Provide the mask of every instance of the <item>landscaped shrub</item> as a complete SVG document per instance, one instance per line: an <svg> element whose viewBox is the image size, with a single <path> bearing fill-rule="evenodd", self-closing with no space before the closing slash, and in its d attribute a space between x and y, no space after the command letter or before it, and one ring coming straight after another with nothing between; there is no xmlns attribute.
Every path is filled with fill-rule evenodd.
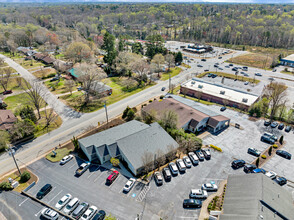
<svg viewBox="0 0 294 220"><path fill-rule="evenodd" d="M160 99L163 99L165 97L162 95L161 94Z"/></svg>
<svg viewBox="0 0 294 220"><path fill-rule="evenodd" d="M152 103L152 100L149 100L149 103Z"/></svg>
<svg viewBox="0 0 294 220"><path fill-rule="evenodd" d="M278 149L278 145L276 144L272 145L272 147L276 149L277 147Z"/></svg>
<svg viewBox="0 0 294 220"><path fill-rule="evenodd" d="M10 185L12 184L8 182L1 182L0 185L0 189L6 191L11 190L14 188Z"/></svg>
<svg viewBox="0 0 294 220"><path fill-rule="evenodd" d="M210 147L218 151L222 152L222 149L221 148L214 145L210 144Z"/></svg>
<svg viewBox="0 0 294 220"><path fill-rule="evenodd" d="M283 144L283 135L282 135L279 140L279 143L282 144Z"/></svg>
<svg viewBox="0 0 294 220"><path fill-rule="evenodd" d="M259 160L261 159L257 158L256 163L256 167L260 166L259 165Z"/></svg>
<svg viewBox="0 0 294 220"><path fill-rule="evenodd" d="M30 173L28 171L24 171L21 175L20 182L23 183L27 182L31 177Z"/></svg>
<svg viewBox="0 0 294 220"><path fill-rule="evenodd" d="M113 166L118 167L120 163L119 159L115 158L112 157L110 160L110 161Z"/></svg>
<svg viewBox="0 0 294 220"><path fill-rule="evenodd" d="M269 156L271 156L272 152L273 145L272 147L271 145L268 151Z"/></svg>
<svg viewBox="0 0 294 220"><path fill-rule="evenodd" d="M261 155L261 158L266 159L268 157L265 155Z"/></svg>

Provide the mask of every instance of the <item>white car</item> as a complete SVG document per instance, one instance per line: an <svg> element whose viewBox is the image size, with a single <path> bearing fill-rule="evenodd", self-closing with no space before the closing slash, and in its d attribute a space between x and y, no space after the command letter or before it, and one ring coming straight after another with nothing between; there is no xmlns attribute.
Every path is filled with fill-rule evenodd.
<svg viewBox="0 0 294 220"><path fill-rule="evenodd" d="M59 216L59 215L60 214L55 211L49 208L46 208L42 210L41 214L45 219L52 220L57 220Z"/></svg>
<svg viewBox="0 0 294 220"><path fill-rule="evenodd" d="M189 152L188 155L189 156L191 160L194 165L198 165L199 163L199 159L198 158L194 152Z"/></svg>
<svg viewBox="0 0 294 220"><path fill-rule="evenodd" d="M188 156L184 156L183 159L184 162L187 168L191 168L192 164L192 163Z"/></svg>
<svg viewBox="0 0 294 220"><path fill-rule="evenodd" d="M67 204L63 210L64 213L70 215L68 214L72 214L70 213L73 212L75 208L79 205L80 201L79 199L75 197L76 198L74 198Z"/></svg>
<svg viewBox="0 0 294 220"><path fill-rule="evenodd" d="M64 157L63 157L60 162L60 165L63 165L70 161L72 158L73 160L73 155L68 155Z"/></svg>
<svg viewBox="0 0 294 220"><path fill-rule="evenodd" d="M134 178L130 178L125 185L123 189L124 192L129 192L134 185L136 181Z"/></svg>
<svg viewBox="0 0 294 220"><path fill-rule="evenodd" d="M61 209L71 200L72 196L69 194L67 194L64 196L56 203L55 208L59 210Z"/></svg>
<svg viewBox="0 0 294 220"><path fill-rule="evenodd" d="M190 193L189 197L190 195L190 198L197 199L206 199L208 195L206 190L196 189L191 189Z"/></svg>
<svg viewBox="0 0 294 220"><path fill-rule="evenodd" d="M212 191L217 191L218 190L218 186L216 184L206 183L207 184L202 184L202 190L205 190L209 192Z"/></svg>
<svg viewBox="0 0 294 220"><path fill-rule="evenodd" d="M273 180L274 179L276 178L277 174L276 173L272 171L268 171L268 173L267 171L265 175Z"/></svg>
<svg viewBox="0 0 294 220"><path fill-rule="evenodd" d="M186 167L185 164L182 159L178 159L177 161L176 159L176 163L178 167L180 172L185 172L186 171Z"/></svg>
<svg viewBox="0 0 294 220"><path fill-rule="evenodd" d="M169 163L169 167L173 175L177 175L178 173L178 169L175 163L174 162L170 162L172 163Z"/></svg>
<svg viewBox="0 0 294 220"><path fill-rule="evenodd" d="M92 218L95 214L97 211L97 207L95 206L90 206L82 216L80 219L83 220L88 220Z"/></svg>

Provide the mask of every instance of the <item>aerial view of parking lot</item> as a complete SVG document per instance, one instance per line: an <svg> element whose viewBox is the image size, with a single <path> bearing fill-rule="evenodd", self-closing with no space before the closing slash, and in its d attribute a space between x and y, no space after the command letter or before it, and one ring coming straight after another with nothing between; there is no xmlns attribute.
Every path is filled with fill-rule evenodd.
<svg viewBox="0 0 294 220"><path fill-rule="evenodd" d="M215 220L294 219L294 164L292 159L294 138L294 7L291 1L266 1L260 0L242 1L234 0L208 1L191 4L184 0L161 3L150 1L100 1L26 0L0 1L1 18L0 30L0 220L190 220Z"/></svg>

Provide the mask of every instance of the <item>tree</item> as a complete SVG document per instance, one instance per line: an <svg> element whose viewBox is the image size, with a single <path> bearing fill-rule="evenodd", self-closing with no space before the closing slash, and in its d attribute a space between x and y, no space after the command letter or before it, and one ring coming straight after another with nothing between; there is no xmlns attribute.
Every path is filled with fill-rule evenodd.
<svg viewBox="0 0 294 220"><path fill-rule="evenodd" d="M0 57L0 66L4 65L5 61L4 58Z"/></svg>
<svg viewBox="0 0 294 220"><path fill-rule="evenodd" d="M75 86L75 82L72 80L67 80L64 82L64 86L65 86L67 91L70 92L71 96L72 94L73 89Z"/></svg>
<svg viewBox="0 0 294 220"><path fill-rule="evenodd" d="M20 179L20 183L24 183L28 181L31 177L30 173L28 171L24 171L21 175Z"/></svg>
<svg viewBox="0 0 294 220"><path fill-rule="evenodd" d="M39 82L33 81L24 81L21 86L27 95L28 96L26 96L29 102L34 106L37 111L38 115L38 121L41 117L40 112L40 110L45 104L45 102L41 96L45 96L46 94L43 89Z"/></svg>
<svg viewBox="0 0 294 220"><path fill-rule="evenodd" d="M168 66L168 71L170 71L170 69L173 65L174 67L175 59L173 54L167 54L165 57L165 61L167 62Z"/></svg>
<svg viewBox="0 0 294 220"><path fill-rule="evenodd" d="M89 46L86 44L82 42L73 42L67 47L65 55L66 57L75 63L84 61L88 61L91 60L92 56L92 52Z"/></svg>
<svg viewBox="0 0 294 220"><path fill-rule="evenodd" d="M147 124L149 124L153 123L156 119L156 111L154 110L152 110L147 113L144 112L144 114L142 114L144 122Z"/></svg>
<svg viewBox="0 0 294 220"><path fill-rule="evenodd" d="M8 132L4 130L0 130L0 152L6 151L4 150L6 149L9 142L10 137Z"/></svg>
<svg viewBox="0 0 294 220"><path fill-rule="evenodd" d="M78 137L77 139L74 135L73 138L71 140L72 144L74 145L75 151L78 151L80 148L78 140Z"/></svg>
<svg viewBox="0 0 294 220"><path fill-rule="evenodd" d="M150 70L150 66L149 65L145 60L141 59L138 59L134 61L131 65L131 70L135 73L139 80L143 80L143 81L147 82L147 74L148 74Z"/></svg>
<svg viewBox="0 0 294 220"><path fill-rule="evenodd" d="M126 45L124 40L120 38L118 46L118 51L124 51L125 49L125 45Z"/></svg>
<svg viewBox="0 0 294 220"><path fill-rule="evenodd" d="M175 63L177 64L181 64L183 60L183 57L181 52L180 51L176 53L175 59Z"/></svg>
<svg viewBox="0 0 294 220"><path fill-rule="evenodd" d="M144 153L141 159L143 164L144 170L144 172L148 173L150 171L154 169L154 162L153 164L154 159L154 155L150 152L146 152L148 151L144 152Z"/></svg>
<svg viewBox="0 0 294 220"><path fill-rule="evenodd" d="M272 147L271 145L268 151L269 156L271 156L272 152Z"/></svg>
<svg viewBox="0 0 294 220"><path fill-rule="evenodd" d="M278 108L284 101L287 95L286 90L287 90L287 86L283 83L276 82L272 82L266 87L265 92L265 93L269 100L270 112L270 120L272 121L276 113Z"/></svg>
<svg viewBox="0 0 294 220"><path fill-rule="evenodd" d="M283 142L284 136L282 135L279 140L279 143L282 144L283 144Z"/></svg>
<svg viewBox="0 0 294 220"><path fill-rule="evenodd" d="M23 119L25 120L20 120L15 123L9 131L10 137L12 143L19 140L32 136L33 138L35 130L35 126L33 122L32 121L28 119Z"/></svg>
<svg viewBox="0 0 294 220"><path fill-rule="evenodd" d="M119 159L113 157L110 159L110 163L115 167L118 167L120 163Z"/></svg>
<svg viewBox="0 0 294 220"><path fill-rule="evenodd" d="M161 117L159 123L165 130L172 129L176 129L178 121L178 116L174 111L168 110L164 112Z"/></svg>
<svg viewBox="0 0 294 220"><path fill-rule="evenodd" d="M19 111L19 114L22 119L26 119L26 118L34 122L35 124L37 121L37 119L35 114L33 108L27 105L27 106L22 107Z"/></svg>
<svg viewBox="0 0 294 220"><path fill-rule="evenodd" d="M151 64L155 65L154 66L155 73L156 72L160 72L162 68L161 68L165 61L164 56L161 54L156 54L151 61Z"/></svg>
<svg viewBox="0 0 294 220"><path fill-rule="evenodd" d="M45 112L45 116L46 124L44 128L47 128L48 131L48 129L51 124L55 122L58 117L58 116L54 111L52 108L48 109L45 106L44 114Z"/></svg>
<svg viewBox="0 0 294 220"><path fill-rule="evenodd" d="M12 72L10 68L1 68L0 71L1 69L0 76L0 84L4 90L5 91L7 91L7 89L11 76Z"/></svg>
<svg viewBox="0 0 294 220"><path fill-rule="evenodd" d="M115 37L108 32L107 31L104 35L103 40L104 41L102 46L100 47L105 50L107 54L103 57L104 61L105 62L110 66L112 65L114 60L115 60L117 53L115 49Z"/></svg>
<svg viewBox="0 0 294 220"><path fill-rule="evenodd" d="M259 156L256 160L256 161L255 165L256 163L256 167L259 167L259 160L260 162Z"/></svg>
<svg viewBox="0 0 294 220"><path fill-rule="evenodd" d="M80 76L79 79L82 83L84 92L85 92L84 101L84 105L86 105L88 104L90 100L89 100L91 92L91 90L94 86L96 82L101 81L104 77L105 79L106 75L105 73L102 69L95 67L95 66L84 63L83 63L78 67L76 69L76 73ZM93 93L92 93L93 95L95 94Z"/></svg>
<svg viewBox="0 0 294 220"><path fill-rule="evenodd" d="M140 54L144 55L144 52L142 44L139 42L135 42L137 43L132 44L132 53Z"/></svg>
<svg viewBox="0 0 294 220"><path fill-rule="evenodd" d="M167 147L168 152L166 156L167 160L170 161L174 160L176 157L177 149L175 149L175 147L171 144L170 143Z"/></svg>
<svg viewBox="0 0 294 220"><path fill-rule="evenodd" d="M115 64L116 70L119 74L124 75L129 75L130 72L132 68L133 63L142 59L141 58L139 55L133 53L125 52L120 52L116 58L115 60Z"/></svg>

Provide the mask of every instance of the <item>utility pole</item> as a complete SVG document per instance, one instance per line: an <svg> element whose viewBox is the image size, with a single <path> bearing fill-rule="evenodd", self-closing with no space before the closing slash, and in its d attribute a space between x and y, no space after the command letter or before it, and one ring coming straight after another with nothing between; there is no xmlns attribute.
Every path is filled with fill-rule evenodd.
<svg viewBox="0 0 294 220"><path fill-rule="evenodd" d="M106 101L104 101L104 106L106 115L107 123L107 129L108 127L108 114L107 110Z"/></svg>
<svg viewBox="0 0 294 220"><path fill-rule="evenodd" d="M9 155L12 156L12 157L17 168L20 175L21 175L21 173L17 163L14 156L15 152L15 150L11 148L11 147L10 145L7 151L9 151Z"/></svg>
<svg viewBox="0 0 294 220"><path fill-rule="evenodd" d="M171 92L171 73L169 73L169 92Z"/></svg>

